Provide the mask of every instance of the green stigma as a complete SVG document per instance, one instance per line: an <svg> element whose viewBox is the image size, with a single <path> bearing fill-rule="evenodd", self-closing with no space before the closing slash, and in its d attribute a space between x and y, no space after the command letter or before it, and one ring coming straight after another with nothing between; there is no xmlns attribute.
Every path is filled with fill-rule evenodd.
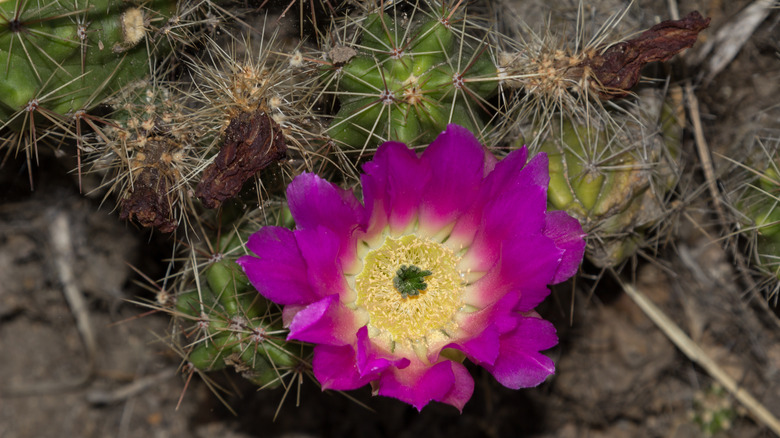
<svg viewBox="0 0 780 438"><path fill-rule="evenodd" d="M409 296L417 296L419 293L427 288L427 285L422 278L433 274L430 270L422 270L416 266L412 265L403 265L396 271L396 275L393 279L393 285L401 294L403 298L407 298Z"/></svg>

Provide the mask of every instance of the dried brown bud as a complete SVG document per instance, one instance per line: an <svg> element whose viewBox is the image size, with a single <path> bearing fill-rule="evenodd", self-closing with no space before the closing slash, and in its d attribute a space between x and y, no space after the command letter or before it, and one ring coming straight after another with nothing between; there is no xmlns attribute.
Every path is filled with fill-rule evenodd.
<svg viewBox="0 0 780 438"><path fill-rule="evenodd" d="M605 100L625 96L639 81L641 69L650 62L666 61L684 49L691 47L696 41L699 33L709 26L710 19L703 17L695 10L682 19L663 21L644 32L637 38L615 44L603 50L596 51L585 60L582 65L590 69L598 83L591 83L591 87Z"/></svg>
<svg viewBox="0 0 780 438"><path fill-rule="evenodd" d="M120 218L126 220L134 220L145 227L154 227L162 232L169 233L176 229L177 223L172 214L172 206L177 200L178 194L170 189L174 186L174 170L169 168L169 156L177 146L164 139L152 138L144 146L144 152L138 154L136 161L133 165L134 178L132 188L121 203Z"/></svg>
<svg viewBox="0 0 780 438"><path fill-rule="evenodd" d="M195 193L207 208L218 208L223 202L236 196L246 181L268 165L285 157L287 149L284 136L280 127L268 114L259 109L253 112L244 112L232 119L225 133L225 142L216 158L205 170Z"/></svg>

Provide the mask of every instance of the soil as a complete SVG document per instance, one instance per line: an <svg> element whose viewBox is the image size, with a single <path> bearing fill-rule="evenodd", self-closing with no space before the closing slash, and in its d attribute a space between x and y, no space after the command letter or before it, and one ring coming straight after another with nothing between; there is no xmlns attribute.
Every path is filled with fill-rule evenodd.
<svg viewBox="0 0 780 438"><path fill-rule="evenodd" d="M485 370L470 366L477 388L462 414L450 406L433 403L421 412L394 400L371 396L368 387L345 394L320 391L313 381L262 392L231 373L216 373L208 382L181 369L181 358L166 342L165 333L171 323L169 315L150 312L133 301L154 299L154 289L131 266L153 278L161 278L171 242L164 236L143 231L118 220L118 214L98 197L81 195L70 159L43 151L35 175L35 191L30 191L23 159L9 158L0 171L0 438L95 437L324 437L329 436L462 437L768 437L774 435L669 340L608 274L586 264L576 282L558 286L539 312L559 329L560 345L549 352L557 364L557 374L538 388L515 391L502 387ZM780 418L780 325L776 310L748 289L731 255L718 239L720 229L705 195L686 203L672 244L662 245L653 258L638 257L624 268L622 279L633 282L738 383L776 416ZM714 154L748 140L757 126L780 130L778 111L769 111L780 99L780 10L775 8L752 35L733 61L708 83L696 82L705 135ZM700 1L679 3L681 14L697 8L713 20L704 40L751 2ZM665 2L640 2L632 23L648 24L669 16ZM684 145L696 185L704 186L691 134ZM717 414L729 417L727 426L711 434L699 424ZM86 308L79 314L64 292L74 287L86 297ZM78 324L85 320L95 335L94 350L85 342ZM65 226L69 241L65 252L54 242ZM725 178L732 169L716 159L718 173ZM698 71L691 66L687 76L698 82ZM75 275L70 281L61 266ZM679 58L674 68L685 70Z"/></svg>

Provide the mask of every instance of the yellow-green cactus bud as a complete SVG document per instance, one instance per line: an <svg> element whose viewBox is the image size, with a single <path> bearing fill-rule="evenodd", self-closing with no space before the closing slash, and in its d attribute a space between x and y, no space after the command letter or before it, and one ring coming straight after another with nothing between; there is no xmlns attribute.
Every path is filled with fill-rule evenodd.
<svg viewBox="0 0 780 438"><path fill-rule="evenodd" d="M676 184L677 162L682 127L677 116L677 109L669 103L665 103L657 96L641 96L641 102L646 111L639 111L634 114L619 114L613 124L597 123L583 124L565 120L552 126L546 140L541 144L540 151L547 153L549 160L550 180L548 199L551 208L564 210L581 221L590 238L588 253L590 259L600 267L615 266L634 253L643 240L645 231L657 223L664 215L663 196Z"/></svg>

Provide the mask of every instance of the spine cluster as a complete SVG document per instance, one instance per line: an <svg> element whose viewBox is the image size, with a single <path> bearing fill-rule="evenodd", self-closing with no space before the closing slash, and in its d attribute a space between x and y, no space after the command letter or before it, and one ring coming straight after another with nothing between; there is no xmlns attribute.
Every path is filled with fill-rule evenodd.
<svg viewBox="0 0 780 438"><path fill-rule="evenodd" d="M481 40L463 10L452 8L416 8L406 13L394 7L373 13L354 23L357 42L345 41L337 44L328 52L322 80L338 99L340 107L328 129L329 137L343 148L365 150L388 140L396 140L412 145L427 145L451 122L481 133L490 114L490 100L497 92L497 68L492 58L492 51L484 36Z"/></svg>

